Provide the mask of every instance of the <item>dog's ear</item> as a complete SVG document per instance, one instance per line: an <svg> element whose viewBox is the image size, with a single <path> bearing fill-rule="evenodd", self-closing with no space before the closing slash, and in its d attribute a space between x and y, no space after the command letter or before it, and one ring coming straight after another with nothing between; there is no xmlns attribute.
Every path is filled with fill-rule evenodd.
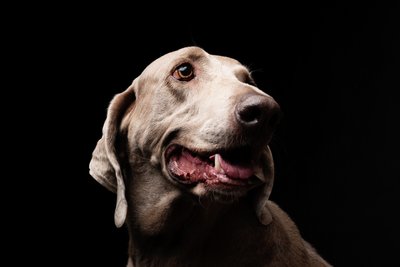
<svg viewBox="0 0 400 267"><path fill-rule="evenodd" d="M135 95L132 84L128 89L114 97L109 106L107 112L107 116L103 128L103 135L97 144L93 152L89 167L89 174L101 184L111 191L117 194L117 201L114 219L117 227L121 227L125 221L127 210L127 202L125 196L125 186L123 174L119 160L119 155L120 151L117 151L117 144L116 144L122 118L129 106L135 102Z"/></svg>
<svg viewBox="0 0 400 267"><path fill-rule="evenodd" d="M272 222L272 215L268 207L267 202L271 193L273 185L274 179L274 163L271 151L268 145L263 153L261 158L262 162L262 168L257 176L261 177L264 182L264 186L257 189L258 191L255 195L255 203L254 203L257 216L259 220L263 225L267 225Z"/></svg>

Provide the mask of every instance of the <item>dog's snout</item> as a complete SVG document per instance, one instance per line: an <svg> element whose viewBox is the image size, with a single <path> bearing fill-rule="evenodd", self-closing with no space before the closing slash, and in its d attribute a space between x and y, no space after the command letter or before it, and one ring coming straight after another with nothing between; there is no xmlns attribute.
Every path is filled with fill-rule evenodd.
<svg viewBox="0 0 400 267"><path fill-rule="evenodd" d="M280 117L280 108L277 102L271 97L255 94L249 94L243 96L239 101L236 106L235 111L235 116L237 121L242 127L247 128L257 128L265 126L269 129L273 130L279 121Z"/></svg>

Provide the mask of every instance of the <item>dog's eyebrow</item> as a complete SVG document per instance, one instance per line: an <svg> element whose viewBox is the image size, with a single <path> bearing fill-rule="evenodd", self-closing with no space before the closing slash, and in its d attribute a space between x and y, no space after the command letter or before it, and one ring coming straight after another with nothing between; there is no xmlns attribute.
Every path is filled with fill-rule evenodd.
<svg viewBox="0 0 400 267"><path fill-rule="evenodd" d="M183 59L187 59L193 62L195 62L201 60L208 57L206 52L200 49L195 48L191 48L180 55L180 58Z"/></svg>
<svg viewBox="0 0 400 267"><path fill-rule="evenodd" d="M189 53L191 54L187 55L187 58L191 59L190 60L195 62L206 57L204 55L203 53Z"/></svg>

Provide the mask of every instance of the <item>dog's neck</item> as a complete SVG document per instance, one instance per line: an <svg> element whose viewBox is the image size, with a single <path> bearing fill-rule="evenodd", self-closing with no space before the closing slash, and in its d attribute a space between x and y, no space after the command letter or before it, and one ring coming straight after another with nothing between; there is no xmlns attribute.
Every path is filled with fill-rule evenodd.
<svg viewBox="0 0 400 267"><path fill-rule="evenodd" d="M244 235L250 231L255 231L264 227L258 221L254 211L251 207L251 199L244 197L230 203L222 203L209 198L198 198L192 195L184 193L179 189L162 184L154 191L154 185L150 188L143 188L147 183L140 182L142 188L138 191L136 186L130 186L134 191L127 195L133 196L129 204L129 217L127 221L130 237L130 255L138 262L148 262L163 263L159 266L168 266L164 262L170 262L172 267L175 263L190 262L196 258L218 257L222 246L225 251L234 251L236 246L245 240ZM254 246L258 241L251 240ZM158 193L152 196L152 192Z"/></svg>

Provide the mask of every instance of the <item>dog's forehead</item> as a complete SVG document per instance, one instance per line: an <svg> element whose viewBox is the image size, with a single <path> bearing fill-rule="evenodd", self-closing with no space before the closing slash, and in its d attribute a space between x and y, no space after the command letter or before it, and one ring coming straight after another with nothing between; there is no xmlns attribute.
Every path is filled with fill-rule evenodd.
<svg viewBox="0 0 400 267"><path fill-rule="evenodd" d="M152 73L156 73L162 71L166 71L170 68L174 66L178 63L181 63L186 60L193 62L198 62L200 61L204 64L214 65L220 67L214 69L223 69L230 72L234 73L239 72L249 72L247 68L237 60L229 57L225 56L210 54L203 49L199 47L193 46L185 47L175 51L166 54L162 56L155 60L147 66L143 72L145 73L149 72Z"/></svg>

